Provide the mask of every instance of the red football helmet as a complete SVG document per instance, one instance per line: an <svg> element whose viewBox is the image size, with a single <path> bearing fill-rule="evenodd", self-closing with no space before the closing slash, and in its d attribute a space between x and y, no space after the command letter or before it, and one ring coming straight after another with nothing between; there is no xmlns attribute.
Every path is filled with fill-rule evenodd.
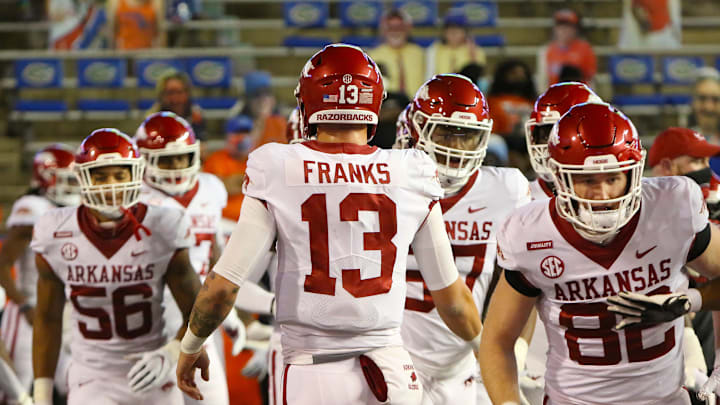
<svg viewBox="0 0 720 405"><path fill-rule="evenodd" d="M304 141L300 125L300 117L299 108L296 108L292 110L288 118L286 129L286 139L289 144L299 143Z"/></svg>
<svg viewBox="0 0 720 405"><path fill-rule="evenodd" d="M138 202L142 183L142 176L145 163L133 141L125 134L116 129L110 128L104 128L93 131L81 144L75 156L75 168L80 185L83 204L112 217L122 216L122 208L127 209ZM120 182L111 182L95 185L92 174L94 169L108 166L124 166L130 168L130 177L128 181Z"/></svg>
<svg viewBox="0 0 720 405"><path fill-rule="evenodd" d="M380 107L386 95L380 70L369 56L358 47L344 44L333 44L327 46L310 58L302 70L295 94L300 112L300 125L305 137L315 136L315 124L368 124L368 141L374 136L377 124Z"/></svg>
<svg viewBox="0 0 720 405"><path fill-rule="evenodd" d="M399 115L396 122L396 138L393 147L395 149L403 149L407 148L412 147L413 143L412 136L411 138L410 128L408 120L408 113L412 104L413 103L409 103L403 110Z"/></svg>
<svg viewBox="0 0 720 405"><path fill-rule="evenodd" d="M58 205L67 206L78 205L80 202L80 191L76 176L73 170L74 162L74 155L70 148L61 144L54 144L44 148L36 153L34 157L31 183L31 187L41 189L44 195L49 199Z"/></svg>
<svg viewBox="0 0 720 405"><path fill-rule="evenodd" d="M472 174L482 163L485 156L493 122L490 118L487 103L483 94L472 81L463 76L452 74L441 74L433 77L418 90L407 114L411 136L416 146L424 150L437 162L440 179L446 191L453 191L461 188Z"/></svg>
<svg viewBox="0 0 720 405"><path fill-rule="evenodd" d="M579 104L587 102L602 103L602 101L586 84L578 82L561 82L551 86L539 97L535 103L533 111L525 124L526 143L531 164L537 175L546 181L552 181L552 176L547 167L547 140L553 124L573 106Z"/></svg>
<svg viewBox="0 0 720 405"><path fill-rule="evenodd" d="M556 204L559 214L573 224L577 231L587 239L596 242L603 242L628 222L639 209L641 200L641 181L645 157L645 152L641 147L637 132L632 122L621 112L608 104L584 103L573 107L554 125L548 141L549 160L548 165L557 189L557 197ZM624 194L618 197L607 199L589 199L580 197L575 190L576 175L626 173L627 184Z"/></svg>
<svg viewBox="0 0 720 405"><path fill-rule="evenodd" d="M153 114L147 117L137 130L134 139L141 154L146 160L145 180L149 185L172 195L183 194L196 185L197 181L197 176L200 170L200 146L189 123L179 116L171 112L163 112ZM178 168L161 168L161 161L170 157L188 155L187 166ZM175 165L176 161L170 161L169 165Z"/></svg>

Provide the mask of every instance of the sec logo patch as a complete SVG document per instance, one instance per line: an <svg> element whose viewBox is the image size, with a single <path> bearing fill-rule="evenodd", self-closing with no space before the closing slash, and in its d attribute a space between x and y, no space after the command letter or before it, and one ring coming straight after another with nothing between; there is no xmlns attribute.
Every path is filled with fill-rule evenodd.
<svg viewBox="0 0 720 405"><path fill-rule="evenodd" d="M559 258L555 256L547 256L541 261L540 268L542 273L547 277L553 279L558 277L562 275L564 271L564 262Z"/></svg>
<svg viewBox="0 0 720 405"><path fill-rule="evenodd" d="M61 254L64 259L70 261L76 259L78 255L78 249L76 245L72 243L65 243L61 248Z"/></svg>

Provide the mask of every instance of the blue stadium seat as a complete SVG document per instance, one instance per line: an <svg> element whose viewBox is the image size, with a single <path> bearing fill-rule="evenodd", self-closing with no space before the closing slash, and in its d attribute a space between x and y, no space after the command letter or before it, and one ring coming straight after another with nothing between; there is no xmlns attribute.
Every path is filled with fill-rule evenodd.
<svg viewBox="0 0 720 405"><path fill-rule="evenodd" d="M653 56L647 55L616 55L610 57L609 66L612 84L652 84L654 81L653 77L655 68Z"/></svg>
<svg viewBox="0 0 720 405"><path fill-rule="evenodd" d="M200 58L189 58L185 59L185 64L192 83L196 87L212 89L213 88L230 89L232 81L232 64L230 58L224 57L202 57ZM233 97L221 96L215 97L197 97L193 100L204 109L229 109L236 103L237 99Z"/></svg>
<svg viewBox="0 0 720 405"><path fill-rule="evenodd" d="M380 42L380 38L373 36L366 36L348 35L341 38L340 42L360 47L364 49L366 48L369 49L377 46Z"/></svg>
<svg viewBox="0 0 720 405"><path fill-rule="evenodd" d="M613 97L613 104L620 106L635 106L658 105L664 105L666 102L666 96L659 94L641 94L639 95L617 95Z"/></svg>
<svg viewBox="0 0 720 405"><path fill-rule="evenodd" d="M340 11L340 21L342 26L351 28L364 27L378 27L383 10L383 5L379 0L359 1L339 1Z"/></svg>
<svg viewBox="0 0 720 405"><path fill-rule="evenodd" d="M434 37L411 37L411 41L416 44L424 48L426 48L430 46L434 42L439 39L438 38L433 36Z"/></svg>
<svg viewBox="0 0 720 405"><path fill-rule="evenodd" d="M667 56L662 59L662 76L664 84L671 84L684 85L691 84L694 82L696 74L696 70L704 66L704 58L697 56Z"/></svg>
<svg viewBox="0 0 720 405"><path fill-rule="evenodd" d="M674 94L670 95L666 95L666 104L675 105L688 105L690 104L692 100L692 96L688 94Z"/></svg>
<svg viewBox="0 0 720 405"><path fill-rule="evenodd" d="M283 45L287 47L303 47L318 48L322 48L327 45L333 43L332 39L325 37L311 37L296 35L286 37L283 41Z"/></svg>
<svg viewBox="0 0 720 405"><path fill-rule="evenodd" d="M58 59L22 59L14 62L14 73L16 81L16 85L18 90L35 88L36 89L43 88L47 89L56 88L60 88L62 84L63 72L62 61ZM67 104L64 100L32 99L21 99L15 102L14 110L21 113L31 112L36 113L65 113L68 109Z"/></svg>
<svg viewBox="0 0 720 405"><path fill-rule="evenodd" d="M462 13L465 17L465 22L468 26L475 27L495 27L497 24L498 11L496 2L484 1L458 1L453 3L452 9L461 9Z"/></svg>
<svg viewBox="0 0 720 405"><path fill-rule="evenodd" d="M403 0L403 1L394 1L394 7L401 9L407 13L412 19L414 26L435 26L438 15L438 5L436 1L420 0Z"/></svg>
<svg viewBox="0 0 720 405"><path fill-rule="evenodd" d="M326 26L329 12L329 4L325 1L288 1L284 3L284 17L285 25L289 27L300 27L304 28L317 27L322 27Z"/></svg>
<svg viewBox="0 0 720 405"><path fill-rule="evenodd" d="M135 59L134 70L137 77L138 86L142 88L155 88L158 80L162 75L168 71L173 70L184 72L186 71L185 66L182 61L174 59L161 59L152 58L148 59Z"/></svg>
<svg viewBox="0 0 720 405"><path fill-rule="evenodd" d="M491 34L487 35L479 35L475 37L475 41L478 46L485 47L501 47L505 46L505 37L501 34Z"/></svg>
<svg viewBox="0 0 720 405"><path fill-rule="evenodd" d="M126 74L126 67L127 63L125 59L111 58L106 58L102 59L81 59L77 61L78 88L87 88L117 89L123 87ZM130 112L130 103L125 100L117 100L102 98L94 98L90 99L85 98L78 100L77 105L78 109L85 112Z"/></svg>

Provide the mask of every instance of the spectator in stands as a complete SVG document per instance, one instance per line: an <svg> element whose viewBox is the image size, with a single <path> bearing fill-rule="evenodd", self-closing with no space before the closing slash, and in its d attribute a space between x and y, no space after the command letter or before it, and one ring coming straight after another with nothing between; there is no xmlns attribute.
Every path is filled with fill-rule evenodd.
<svg viewBox="0 0 720 405"><path fill-rule="evenodd" d="M380 24L380 31L383 41L381 45L369 51L369 54L378 65L382 65L382 70L385 88L388 93L400 93L408 97L412 97L425 80L425 57L424 50L416 44L409 42L412 26L412 21L406 13L399 9L393 9L384 15Z"/></svg>
<svg viewBox="0 0 720 405"><path fill-rule="evenodd" d="M99 34L104 23L105 12L99 4L90 0L46 0L47 17L49 22L49 48L57 50L84 49L95 47L100 47L102 38Z"/></svg>
<svg viewBox="0 0 720 405"><path fill-rule="evenodd" d="M554 13L553 37L550 43L539 50L537 63L538 77L541 89L559 82L559 76L563 66L570 65L578 67L583 73L583 82L590 83L597 71L597 58L590 44L579 37L580 23L580 18L577 13L569 9L561 9Z"/></svg>
<svg viewBox="0 0 720 405"><path fill-rule="evenodd" d="M486 58L485 54L481 48L477 47L472 36L470 35L467 22L467 18L462 8L451 8L446 15L444 19L442 36L429 47L427 53L427 80L436 74L447 73L458 73L468 65L473 64L484 66L486 65Z"/></svg>
<svg viewBox="0 0 720 405"><path fill-rule="evenodd" d="M524 123L532 110L537 94L533 78L530 69L524 62L517 60L506 60L496 68L488 96L490 115L493 120L493 132L504 137L510 151L509 156L509 166L520 168L523 172L531 172L525 144Z"/></svg>
<svg viewBox="0 0 720 405"><path fill-rule="evenodd" d="M146 114L146 116L159 111L170 111L182 117L191 124L196 136L200 140L205 140L205 123L202 110L200 106L193 103L191 95L192 87L189 77L185 73L173 70L165 73L158 81L156 87L156 94L157 100Z"/></svg>
<svg viewBox="0 0 720 405"><path fill-rule="evenodd" d="M285 132L287 123L286 116L282 115L279 110L276 98L272 92L271 83L271 77L269 73L264 71L254 71L246 74L244 78L245 88L245 96L239 113L247 116L251 118L253 122L253 128L251 132L255 145L260 146L270 142L286 143Z"/></svg>
<svg viewBox="0 0 720 405"><path fill-rule="evenodd" d="M623 15L618 45L622 49L637 49L641 50L651 48L660 49L679 48L681 44L682 29L681 24L681 9L680 0L623 0Z"/></svg>
<svg viewBox="0 0 720 405"><path fill-rule="evenodd" d="M700 133L708 139L712 144L720 144L720 73L713 68L706 67L699 70L697 79L693 87L692 102L692 112L689 123L692 129Z"/></svg>
<svg viewBox="0 0 720 405"><path fill-rule="evenodd" d="M113 48L125 50L144 49L154 47L164 47L166 43L164 0L108 0L107 7L108 26Z"/></svg>
<svg viewBox="0 0 720 405"><path fill-rule="evenodd" d="M252 134L253 122L251 118L243 114L227 121L225 129L226 135L226 144L224 149L216 151L208 157L203 166L204 171L216 175L223 181L228 193L228 204L223 210L223 217L234 221L238 219L243 198L242 188L248 155L255 145L254 138Z"/></svg>

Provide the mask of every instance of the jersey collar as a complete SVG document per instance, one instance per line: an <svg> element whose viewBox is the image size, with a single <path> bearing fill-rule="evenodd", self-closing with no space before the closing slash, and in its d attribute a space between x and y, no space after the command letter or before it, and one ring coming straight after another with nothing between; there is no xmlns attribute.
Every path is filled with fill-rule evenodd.
<svg viewBox="0 0 720 405"><path fill-rule="evenodd" d="M473 186L477 179L479 174L479 170L476 170L470 177L465 185L459 190L457 194L440 200L440 204L442 209L442 212L445 213L451 209L456 203L466 195Z"/></svg>
<svg viewBox="0 0 720 405"><path fill-rule="evenodd" d="M301 145L320 152L332 154L361 154L366 155L374 153L378 149L376 146L352 144L348 143L337 143L319 142L315 140L301 142L300 145Z"/></svg>
<svg viewBox="0 0 720 405"><path fill-rule="evenodd" d="M100 226L96 218L90 212L88 207L82 205L77 208L77 218L80 230L95 247L108 259L109 259L122 247L133 234L135 229L135 225L126 214L122 217L115 227L111 228L105 228ZM138 203L129 209L138 222L142 223L147 211L147 205Z"/></svg>
<svg viewBox="0 0 720 405"><path fill-rule="evenodd" d="M174 199L184 207L187 208L189 204L190 204L197 193L199 188L199 181L196 181L195 185L189 190L183 194L175 196L174 194L170 196Z"/></svg>
<svg viewBox="0 0 720 405"><path fill-rule="evenodd" d="M614 239L606 245L601 245L590 242L579 235L570 222L562 218L558 213L556 207L556 197L549 199L549 209L551 218L557 230L566 241L586 257L606 269L609 269L619 256L629 242L637 227L640 216L640 209L626 225L622 227Z"/></svg>

